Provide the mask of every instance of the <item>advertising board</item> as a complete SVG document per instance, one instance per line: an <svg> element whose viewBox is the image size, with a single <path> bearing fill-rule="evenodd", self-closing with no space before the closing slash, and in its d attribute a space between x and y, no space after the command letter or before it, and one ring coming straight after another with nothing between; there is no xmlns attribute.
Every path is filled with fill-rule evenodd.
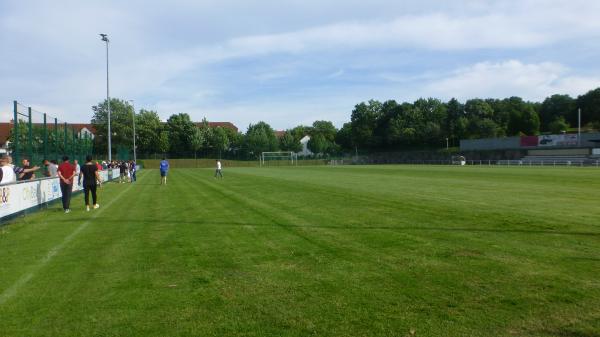
<svg viewBox="0 0 600 337"><path fill-rule="evenodd" d="M60 189L59 178L49 178L8 185L0 185L0 218L11 215L48 202L61 198L61 193ZM104 170L99 173L103 181L109 181L115 178L119 177L119 169L113 169L111 170ZM76 183L73 186L73 192L81 191L82 187Z"/></svg>

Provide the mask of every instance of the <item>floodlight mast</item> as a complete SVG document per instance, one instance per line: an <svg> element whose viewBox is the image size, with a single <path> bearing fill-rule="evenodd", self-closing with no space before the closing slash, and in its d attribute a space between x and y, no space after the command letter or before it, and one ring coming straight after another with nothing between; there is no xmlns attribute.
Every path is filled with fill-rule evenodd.
<svg viewBox="0 0 600 337"><path fill-rule="evenodd" d="M134 103L134 100L129 100L129 101L131 104L133 112L133 154L134 162L137 163L136 150L136 134L135 121L136 115Z"/></svg>
<svg viewBox="0 0 600 337"><path fill-rule="evenodd" d="M108 158L109 164L112 160L111 131L111 110L110 106L109 83L109 46L108 48L109 43L108 34L99 34L102 41L106 42L106 75L107 97L107 107L108 111L107 116L107 122L108 144Z"/></svg>

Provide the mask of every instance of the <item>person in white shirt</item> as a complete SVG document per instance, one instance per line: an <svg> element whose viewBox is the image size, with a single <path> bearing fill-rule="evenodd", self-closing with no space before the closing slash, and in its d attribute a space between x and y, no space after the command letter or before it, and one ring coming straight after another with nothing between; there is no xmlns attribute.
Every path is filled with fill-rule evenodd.
<svg viewBox="0 0 600 337"><path fill-rule="evenodd" d="M13 183L17 182L16 181L16 175L12 166L10 164L9 166L9 161L7 157L2 157L4 158L0 158L0 169L2 172L2 179L0 180L0 184L3 185Z"/></svg>
<svg viewBox="0 0 600 337"><path fill-rule="evenodd" d="M220 161L221 160L216 160L216 169L214 177L217 178L219 176L221 178L223 178L222 171L222 165Z"/></svg>
<svg viewBox="0 0 600 337"><path fill-rule="evenodd" d="M75 168L75 173L77 177L79 177L81 172L81 169L77 159L74 159L73 161L73 165ZM78 184L81 185L81 183L82 182L78 181Z"/></svg>

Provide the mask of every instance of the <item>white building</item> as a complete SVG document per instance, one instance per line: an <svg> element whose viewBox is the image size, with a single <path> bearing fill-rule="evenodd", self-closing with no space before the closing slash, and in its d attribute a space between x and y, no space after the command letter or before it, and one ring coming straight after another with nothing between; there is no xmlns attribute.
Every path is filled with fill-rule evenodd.
<svg viewBox="0 0 600 337"><path fill-rule="evenodd" d="M300 152L296 153L301 156L309 156L313 154L308 148L308 143L310 139L310 137L309 135L305 135L300 141L300 142L302 145L302 149Z"/></svg>

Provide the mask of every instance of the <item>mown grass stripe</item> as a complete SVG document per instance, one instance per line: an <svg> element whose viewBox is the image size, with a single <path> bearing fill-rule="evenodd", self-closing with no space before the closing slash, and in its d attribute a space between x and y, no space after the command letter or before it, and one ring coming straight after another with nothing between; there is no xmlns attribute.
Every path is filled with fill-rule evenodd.
<svg viewBox="0 0 600 337"><path fill-rule="evenodd" d="M42 259L33 266L31 266L27 273L22 276L9 287L0 294L0 305L2 305L11 298L15 296L21 288L35 276L37 272L47 264L77 236L81 232L87 228L92 222L95 219L103 212L108 209L124 195L128 192L131 187L130 185L128 188L122 191L105 205L92 213L89 219L77 227L74 231L64 238L62 242L50 249Z"/></svg>

